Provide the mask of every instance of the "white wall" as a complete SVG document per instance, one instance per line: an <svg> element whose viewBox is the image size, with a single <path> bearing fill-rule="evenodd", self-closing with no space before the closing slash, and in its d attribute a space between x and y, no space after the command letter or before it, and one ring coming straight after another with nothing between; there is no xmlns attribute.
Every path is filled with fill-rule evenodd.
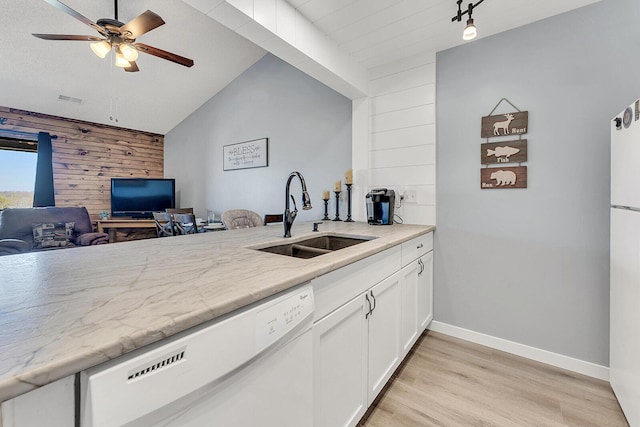
<svg viewBox="0 0 640 427"><path fill-rule="evenodd" d="M637 44L630 45L629 40L640 40L640 28L635 21L640 14L640 3L635 0L607 0L437 54L437 119L438 123L437 184L438 225L435 244L435 318L440 322L608 367L609 319L609 130L611 118L640 95L640 81L633 72L640 68ZM503 96L529 114L528 153L528 189L480 190L480 121Z"/></svg>
<svg viewBox="0 0 640 427"><path fill-rule="evenodd" d="M415 192L415 200L403 200L401 208L396 210L406 223L417 224L436 224L435 195L435 141L435 53L427 55L414 57L370 70L369 127L369 188L393 188L396 192L396 207L400 203L399 196L409 191Z"/></svg>
<svg viewBox="0 0 640 427"><path fill-rule="evenodd" d="M268 54L165 136L165 176L176 178L180 206L193 206L197 214L205 216L207 209L213 209L218 217L225 209L246 208L262 214L284 212L285 186L289 172L296 170L304 174L314 209L302 212L300 185L297 180L293 181L291 189L300 210L297 221L320 219L323 213L322 190L332 190L335 181L344 179L344 172L351 167L351 101L272 55ZM222 151L224 145L257 139L269 137L269 167L223 172ZM336 213L332 200L329 211ZM347 212L343 202L341 212Z"/></svg>

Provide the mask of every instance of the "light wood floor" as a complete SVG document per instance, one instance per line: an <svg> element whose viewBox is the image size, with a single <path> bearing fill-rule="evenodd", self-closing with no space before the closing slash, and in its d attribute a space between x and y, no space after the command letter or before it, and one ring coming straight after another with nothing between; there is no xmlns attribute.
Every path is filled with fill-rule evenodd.
<svg viewBox="0 0 640 427"><path fill-rule="evenodd" d="M595 379L434 332L428 332L423 335L410 354L406 363L396 372L396 376L359 424L364 427L447 426L628 426L608 382Z"/></svg>

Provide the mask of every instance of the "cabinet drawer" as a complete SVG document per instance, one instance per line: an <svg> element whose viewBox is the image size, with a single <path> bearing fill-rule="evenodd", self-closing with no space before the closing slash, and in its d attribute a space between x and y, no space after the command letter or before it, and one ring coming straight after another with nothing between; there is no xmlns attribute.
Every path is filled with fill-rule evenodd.
<svg viewBox="0 0 640 427"><path fill-rule="evenodd" d="M429 232L405 242L401 245L402 255L402 266L404 266L416 259L432 250L433 250L433 232Z"/></svg>
<svg viewBox="0 0 640 427"><path fill-rule="evenodd" d="M314 279L311 282L313 288L315 305L314 322L322 318L352 299L361 294L374 285L399 270L401 265L401 247L399 245Z"/></svg>

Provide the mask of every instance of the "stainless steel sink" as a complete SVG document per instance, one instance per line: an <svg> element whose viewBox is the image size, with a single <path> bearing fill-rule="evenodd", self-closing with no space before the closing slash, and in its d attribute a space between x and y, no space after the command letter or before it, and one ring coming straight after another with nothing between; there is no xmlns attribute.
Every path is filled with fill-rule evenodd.
<svg viewBox="0 0 640 427"><path fill-rule="evenodd" d="M311 258L355 245L372 240L374 237L351 237L331 235L325 235L291 243L259 248L257 250L283 255L306 259Z"/></svg>

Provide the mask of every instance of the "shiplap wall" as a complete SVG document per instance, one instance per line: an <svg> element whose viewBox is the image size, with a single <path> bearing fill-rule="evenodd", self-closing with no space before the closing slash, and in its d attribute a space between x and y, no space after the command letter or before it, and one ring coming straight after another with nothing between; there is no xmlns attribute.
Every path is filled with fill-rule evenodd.
<svg viewBox="0 0 640 427"><path fill-rule="evenodd" d="M435 121L435 53L414 57L370 70L369 127L369 188L393 188L396 192L396 206L400 205L399 196L409 191L415 191L416 201L403 200L401 209L396 208L396 213L402 217L405 223L418 224L436 224L435 201L435 144L436 140Z"/></svg>
<svg viewBox="0 0 640 427"><path fill-rule="evenodd" d="M102 210L110 211L110 181L111 177L144 178L163 178L164 170L164 136L155 134L20 110L0 106L0 118L5 118L0 125L0 129L34 133L43 131L59 137L52 140L55 201L57 206L85 206L95 219Z"/></svg>

